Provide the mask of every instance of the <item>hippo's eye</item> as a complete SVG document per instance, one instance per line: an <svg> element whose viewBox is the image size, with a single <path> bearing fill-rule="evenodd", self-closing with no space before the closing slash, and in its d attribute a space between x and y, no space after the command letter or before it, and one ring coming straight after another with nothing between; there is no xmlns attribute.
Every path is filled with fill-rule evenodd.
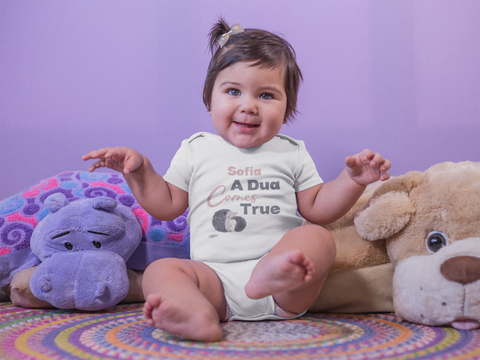
<svg viewBox="0 0 480 360"><path fill-rule="evenodd" d="M449 245L448 238L445 234L437 231L433 231L428 234L426 241L426 245L430 252L435 252L439 251L442 247Z"/></svg>
<svg viewBox="0 0 480 360"><path fill-rule="evenodd" d="M73 249L73 245L71 243L67 242L64 244L67 250L71 250Z"/></svg>
<svg viewBox="0 0 480 360"><path fill-rule="evenodd" d="M109 234L100 232L92 231L88 231L88 233L96 234L98 235L109 236L107 235Z"/></svg>
<svg viewBox="0 0 480 360"><path fill-rule="evenodd" d="M94 247L98 249L101 248L101 243L97 241L93 241L93 245L96 246Z"/></svg>
<svg viewBox="0 0 480 360"><path fill-rule="evenodd" d="M66 235L70 234L70 231L65 231L67 232L63 232L52 237L52 240Z"/></svg>

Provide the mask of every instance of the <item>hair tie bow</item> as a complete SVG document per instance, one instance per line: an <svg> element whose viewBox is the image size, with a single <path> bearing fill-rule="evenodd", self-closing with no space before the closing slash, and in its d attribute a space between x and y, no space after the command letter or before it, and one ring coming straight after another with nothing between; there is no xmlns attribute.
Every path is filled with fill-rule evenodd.
<svg viewBox="0 0 480 360"><path fill-rule="evenodd" d="M226 43L229 40L230 36L240 33L244 32L245 31L242 26L241 26L238 24L234 24L227 33L223 34L220 39L219 41L219 45L221 49Z"/></svg>

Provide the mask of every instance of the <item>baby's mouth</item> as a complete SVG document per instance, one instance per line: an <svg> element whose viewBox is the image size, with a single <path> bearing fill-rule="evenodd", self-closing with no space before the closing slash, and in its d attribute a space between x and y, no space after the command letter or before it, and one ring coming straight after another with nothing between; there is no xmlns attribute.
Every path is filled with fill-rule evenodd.
<svg viewBox="0 0 480 360"><path fill-rule="evenodd" d="M248 129L252 128L256 128L259 127L259 124L252 124L244 123L234 122L235 125L242 128Z"/></svg>

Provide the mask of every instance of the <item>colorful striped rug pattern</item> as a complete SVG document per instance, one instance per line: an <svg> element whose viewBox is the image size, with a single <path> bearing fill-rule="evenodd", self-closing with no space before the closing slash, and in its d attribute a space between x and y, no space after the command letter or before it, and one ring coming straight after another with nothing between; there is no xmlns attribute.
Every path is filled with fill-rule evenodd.
<svg viewBox="0 0 480 360"><path fill-rule="evenodd" d="M276 359L280 360L309 359L480 359L480 330L462 331L447 327L429 327L403 322L392 314L317 314L309 313L298 319L283 321L245 322L233 322L223 323L224 339L217 343L206 343L187 341L149 326L143 318L140 304L120 305L100 312L88 313L77 311L30 309L16 308L10 303L0 303L0 359L42 359L46 360L65 359L137 359Z"/></svg>

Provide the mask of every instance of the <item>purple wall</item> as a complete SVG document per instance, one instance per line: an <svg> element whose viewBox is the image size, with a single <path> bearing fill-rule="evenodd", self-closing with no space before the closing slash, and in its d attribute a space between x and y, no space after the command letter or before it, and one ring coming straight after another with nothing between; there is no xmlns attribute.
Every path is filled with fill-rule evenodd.
<svg viewBox="0 0 480 360"><path fill-rule="evenodd" d="M239 22L245 27L257 27L283 34L294 46L305 80L301 88L299 107L301 114L295 123L284 127L283 133L305 140L322 176L327 180L333 179L343 167L343 157L369 147L392 160L392 174L398 175L411 170L423 170L436 163L444 161L480 160L480 2L475 0L411 1L342 0L312 1L276 0L272 1L124 0L0 0L0 199L10 196L40 180L64 171L88 169L88 165L80 160L82 154L99 147L121 145L134 147L151 159L158 172L164 173L181 140L198 131L214 131L203 104L201 93L209 56L206 50L208 30L219 16L224 15L229 23Z"/></svg>

